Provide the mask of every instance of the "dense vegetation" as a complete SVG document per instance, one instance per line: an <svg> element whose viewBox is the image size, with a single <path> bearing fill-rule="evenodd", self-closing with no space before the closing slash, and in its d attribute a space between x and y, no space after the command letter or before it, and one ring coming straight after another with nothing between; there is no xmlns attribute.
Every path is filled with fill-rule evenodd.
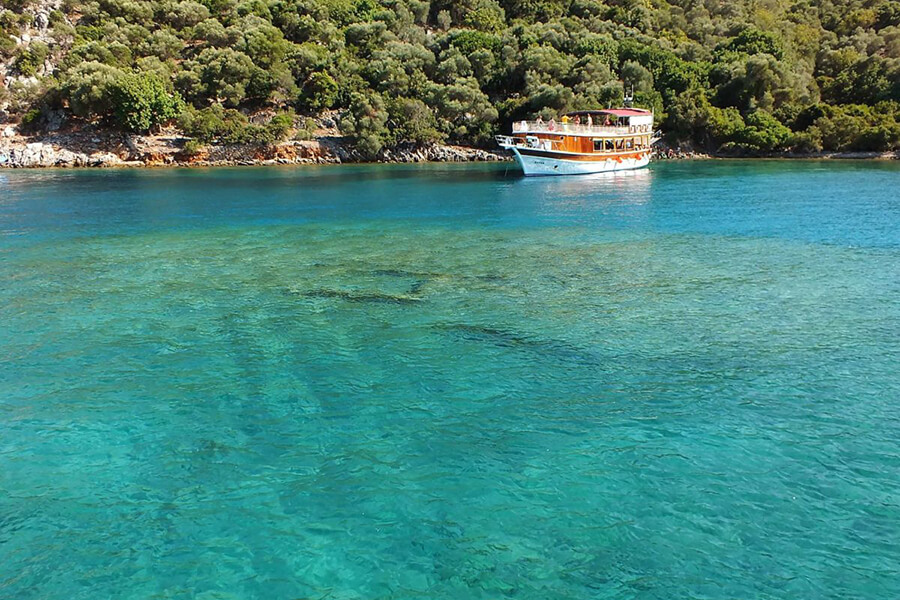
<svg viewBox="0 0 900 600"><path fill-rule="evenodd" d="M339 109L341 129L365 155L374 156L383 146L403 142L449 141L483 145L513 120L542 113L545 119L567 110L620 104L624 90L634 88L636 104L653 108L670 141L691 141L704 148L744 151L807 150L884 150L900 147L900 0L273 0L67 0L49 15L48 34L25 45L12 37L34 20L33 0L6 0L0 16L0 59L8 59L13 75L0 100L11 112L25 114L26 124L39 128L49 111L63 107L80 119L108 122L133 131L146 131L173 119L188 133L204 141L272 141L290 134L297 114L309 117L327 109ZM246 116L264 112L277 115L270 123L254 124Z"/></svg>

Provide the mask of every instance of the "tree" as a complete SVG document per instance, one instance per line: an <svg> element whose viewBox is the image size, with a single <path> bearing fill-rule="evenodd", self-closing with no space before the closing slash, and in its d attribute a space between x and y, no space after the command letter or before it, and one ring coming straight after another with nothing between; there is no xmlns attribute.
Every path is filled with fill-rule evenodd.
<svg viewBox="0 0 900 600"><path fill-rule="evenodd" d="M857 59L847 66L841 66L834 77L823 77L821 81L823 97L834 104L849 103L858 103L873 104L879 101L889 99L900 100L899 89L892 83L888 64L885 60L877 56L863 57L857 55Z"/></svg>
<svg viewBox="0 0 900 600"><path fill-rule="evenodd" d="M120 76L114 84L111 92L115 115L120 125L130 131L144 133L178 116L184 104L179 96L169 92L163 83L154 73L133 73Z"/></svg>
<svg viewBox="0 0 900 600"><path fill-rule="evenodd" d="M374 159L383 146L388 133L387 124L388 116L383 99L376 93L363 94L355 93L351 99L349 108L340 121L340 128L343 133L351 137L355 142L357 148L363 158L368 159Z"/></svg>
<svg viewBox="0 0 900 600"><path fill-rule="evenodd" d="M780 60L784 57L783 41L774 33L753 28L748 27L719 47L719 49L728 52L740 53L748 55L761 54L769 54Z"/></svg>
<svg viewBox="0 0 900 600"><path fill-rule="evenodd" d="M747 149L767 152L785 148L791 137L791 131L769 113L763 110L757 110L748 114L745 118L746 126L736 136L740 145Z"/></svg>
<svg viewBox="0 0 900 600"><path fill-rule="evenodd" d="M735 106L744 112L759 107L769 110L791 100L797 95L789 72L781 62L771 55L765 54L755 54L729 63L716 66L711 73L711 80L718 83L716 90L717 103L722 106Z"/></svg>
<svg viewBox="0 0 900 600"><path fill-rule="evenodd" d="M654 90L653 77L649 70L636 61L626 60L623 64L620 72L622 81L628 86L632 86L635 92L650 92Z"/></svg>
<svg viewBox="0 0 900 600"><path fill-rule="evenodd" d="M190 62L177 80L180 89L190 98L196 99L204 97L220 101L228 106L237 106L250 97L249 90L254 78L260 70L246 54L231 48L207 48L201 52L198 58Z"/></svg>
<svg viewBox="0 0 900 600"><path fill-rule="evenodd" d="M338 97L339 87L337 83L331 75L326 72L319 71L311 74L306 80L303 85L300 100L300 105L311 110L318 110L330 108L335 105Z"/></svg>
<svg viewBox="0 0 900 600"><path fill-rule="evenodd" d="M501 32L505 25L505 13L502 7L494 0L477 0L473 2L467 2L464 4L472 4L472 6L461 11L461 19L464 24L475 29L488 32Z"/></svg>
<svg viewBox="0 0 900 600"><path fill-rule="evenodd" d="M588 109L622 104L624 93L622 82L614 75L603 58L597 55L587 55L576 63L569 81L571 88L580 99L578 103L580 108ZM553 101L544 100L544 104L548 106L555 106L565 104L563 100ZM625 70L621 78L625 79ZM557 95L565 92L561 90Z"/></svg>
<svg viewBox="0 0 900 600"><path fill-rule="evenodd" d="M96 62L88 62L79 65L67 73L61 90L61 94L74 114L81 117L92 118L109 115L114 108L114 91L118 83L126 75L123 71L111 66Z"/></svg>
<svg viewBox="0 0 900 600"><path fill-rule="evenodd" d="M210 17L210 12L208 7L198 2L189 0L179 2L163 3L157 14L157 20L165 23L179 30L194 26Z"/></svg>
<svg viewBox="0 0 900 600"><path fill-rule="evenodd" d="M442 140L444 136L438 129L437 122L433 112L425 103L418 99L408 98L395 98L388 103L389 124L391 131L391 138L395 143L402 142L411 142L420 144L434 142Z"/></svg>
<svg viewBox="0 0 900 600"><path fill-rule="evenodd" d="M178 56L184 45L182 40L168 29L158 29L150 34L148 38L139 46L139 51L142 56L155 56L162 60L172 59Z"/></svg>
<svg viewBox="0 0 900 600"><path fill-rule="evenodd" d="M243 38L240 48L246 55L250 57L254 64L265 69L271 68L283 59L289 48L280 30L258 17L246 17L241 24Z"/></svg>
<svg viewBox="0 0 900 600"><path fill-rule="evenodd" d="M476 141L492 135L492 128L499 115L487 96L479 89L474 78L460 80L450 85L431 84L427 93L428 102L440 119L441 130L455 140L465 139L470 136Z"/></svg>
<svg viewBox="0 0 900 600"><path fill-rule="evenodd" d="M223 47L235 41L230 38L224 25L219 21L215 19L205 19L192 28L191 39L204 42L210 46L219 47Z"/></svg>

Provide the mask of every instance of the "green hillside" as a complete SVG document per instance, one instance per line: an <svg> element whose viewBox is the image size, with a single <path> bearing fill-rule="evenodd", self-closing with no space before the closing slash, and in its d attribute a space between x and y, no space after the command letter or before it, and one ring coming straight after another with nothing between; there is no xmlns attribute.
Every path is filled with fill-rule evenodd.
<svg viewBox="0 0 900 600"><path fill-rule="evenodd" d="M268 142L289 135L309 117L330 109L340 110L339 127L365 155L374 156L380 148L404 141L441 141L486 145L513 120L542 113L545 119L567 110L621 104L624 90L634 88L636 105L652 107L668 140L713 150L744 152L839 150L886 150L900 147L900 0L607 0L469 0L465 2L405 0L117 0L45 2L5 0L0 15L0 58L7 74L0 87L0 105L34 131L44 128L59 109L78 119L143 132L171 121L202 142ZM268 123L249 123L247 114L276 114Z"/></svg>

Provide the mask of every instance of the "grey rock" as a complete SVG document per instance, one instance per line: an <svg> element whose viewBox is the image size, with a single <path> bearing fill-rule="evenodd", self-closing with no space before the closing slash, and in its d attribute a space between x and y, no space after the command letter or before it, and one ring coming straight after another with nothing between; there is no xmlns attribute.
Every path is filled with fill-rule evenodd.
<svg viewBox="0 0 900 600"><path fill-rule="evenodd" d="M34 16L34 21L35 27L41 31L46 31L49 25L49 14L45 12L39 12Z"/></svg>

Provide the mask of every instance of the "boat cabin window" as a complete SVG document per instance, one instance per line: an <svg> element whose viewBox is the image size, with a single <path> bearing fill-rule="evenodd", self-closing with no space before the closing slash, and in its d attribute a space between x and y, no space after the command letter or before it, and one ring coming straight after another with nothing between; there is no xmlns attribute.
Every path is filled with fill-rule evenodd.
<svg viewBox="0 0 900 600"><path fill-rule="evenodd" d="M593 150L596 152L612 152L614 151L633 148L635 142L633 138L626 139L593 139Z"/></svg>

